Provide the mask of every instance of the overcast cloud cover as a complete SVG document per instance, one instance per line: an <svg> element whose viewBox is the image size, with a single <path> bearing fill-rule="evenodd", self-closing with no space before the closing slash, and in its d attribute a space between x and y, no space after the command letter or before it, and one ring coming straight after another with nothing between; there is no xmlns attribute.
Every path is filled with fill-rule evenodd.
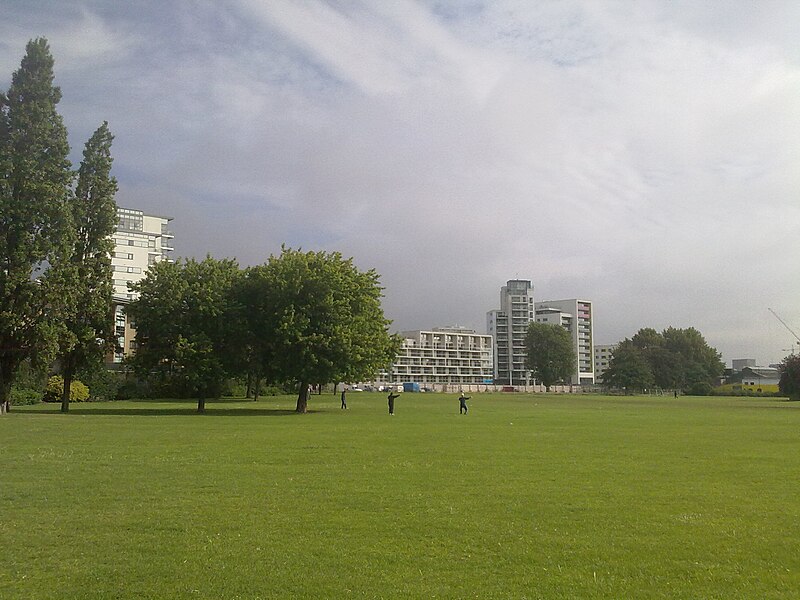
<svg viewBox="0 0 800 600"><path fill-rule="evenodd" d="M56 60L56 76L76 165L85 140L104 119L112 128L119 205L174 217L176 255L234 257L243 265L262 263L284 243L305 249L338 250L382 274L386 313L399 331L460 323L485 332L485 312L499 306L499 288L510 278L532 279L537 300L581 297L595 302L595 343L613 343L643 327L697 327L725 359L753 357L762 365L782 359L794 338L766 309L771 307L800 332L800 2L697 2L369 1L233 0L119 1L0 0L0 88L7 89L30 37L47 36Z"/></svg>

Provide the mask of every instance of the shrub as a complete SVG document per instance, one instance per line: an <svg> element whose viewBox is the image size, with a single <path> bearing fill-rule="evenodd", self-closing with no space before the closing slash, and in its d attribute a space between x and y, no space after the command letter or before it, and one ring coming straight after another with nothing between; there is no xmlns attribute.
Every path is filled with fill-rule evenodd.
<svg viewBox="0 0 800 600"><path fill-rule="evenodd" d="M46 366L34 366L29 359L22 362L18 368L14 380L14 388L21 390L29 390L36 391L41 396L47 382L48 372Z"/></svg>
<svg viewBox="0 0 800 600"><path fill-rule="evenodd" d="M105 365L100 364L85 367L78 372L77 377L90 389L90 401L108 401L116 399L118 387L121 385L123 374L106 368Z"/></svg>
<svg viewBox="0 0 800 600"><path fill-rule="evenodd" d="M275 396L279 395L290 394L296 390L287 391L285 386L263 385L260 391L260 396Z"/></svg>
<svg viewBox="0 0 800 600"><path fill-rule="evenodd" d="M148 398L152 397L152 393L147 383L139 381L135 379L131 379L120 382L116 390L115 400L124 400Z"/></svg>
<svg viewBox="0 0 800 600"><path fill-rule="evenodd" d="M42 401L42 392L36 390L25 388L19 388L13 387L11 391L11 404L16 406L25 405L37 404Z"/></svg>
<svg viewBox="0 0 800 600"><path fill-rule="evenodd" d="M49 378L44 394L43 400L46 402L60 402L64 386L63 376L57 375ZM70 387L70 402L82 402L89 400L89 388L79 380L73 380Z"/></svg>
<svg viewBox="0 0 800 600"><path fill-rule="evenodd" d="M246 397L246 381L239 379L230 379L226 381L223 392L223 396L232 397Z"/></svg>
<svg viewBox="0 0 800 600"><path fill-rule="evenodd" d="M697 381L690 385L687 391L688 395L697 396L707 396L712 395L713 391L713 387L710 383L703 381Z"/></svg>

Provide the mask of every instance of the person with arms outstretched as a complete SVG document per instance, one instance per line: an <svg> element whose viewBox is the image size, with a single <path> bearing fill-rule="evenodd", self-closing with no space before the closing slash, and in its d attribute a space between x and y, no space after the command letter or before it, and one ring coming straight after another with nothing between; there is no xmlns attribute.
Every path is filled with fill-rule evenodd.
<svg viewBox="0 0 800 600"><path fill-rule="evenodd" d="M459 398L460 405L460 409L459 410L460 414L467 414L468 410L467 406L466 401L470 399L470 397L466 397L463 391L462 391Z"/></svg>
<svg viewBox="0 0 800 600"><path fill-rule="evenodd" d="M396 394L392 391L390 391L390 393L388 397L388 407L389 415L394 415L394 400L400 396L400 394Z"/></svg>

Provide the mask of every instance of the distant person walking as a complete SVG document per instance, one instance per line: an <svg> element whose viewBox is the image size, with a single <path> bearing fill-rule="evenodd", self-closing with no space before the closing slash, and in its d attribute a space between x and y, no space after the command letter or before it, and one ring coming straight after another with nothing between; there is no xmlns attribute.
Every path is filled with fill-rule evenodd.
<svg viewBox="0 0 800 600"><path fill-rule="evenodd" d="M388 398L388 410L389 414L393 416L394 414L394 400L400 396L400 394L394 394L394 392L390 392L390 393L387 398Z"/></svg>
<svg viewBox="0 0 800 600"><path fill-rule="evenodd" d="M460 406L459 410L460 414L467 414L468 410L467 406L466 401L470 399L470 397L466 397L463 391L462 391L459 398Z"/></svg>
<svg viewBox="0 0 800 600"><path fill-rule="evenodd" d="M346 387L341 393L341 409L347 409L346 400Z"/></svg>

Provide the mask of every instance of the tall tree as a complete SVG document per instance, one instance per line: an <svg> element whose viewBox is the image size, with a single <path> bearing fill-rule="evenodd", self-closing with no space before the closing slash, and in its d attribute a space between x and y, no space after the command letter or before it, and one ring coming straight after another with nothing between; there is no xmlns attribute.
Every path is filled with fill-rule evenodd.
<svg viewBox="0 0 800 600"><path fill-rule="evenodd" d="M159 262L150 268L145 278L131 286L140 296L126 308L136 326L137 351L133 359L133 368L146 377L155 376L161 384L169 384L176 394L198 398L198 412L204 412L206 399L220 397L225 378L236 371L239 341L235 334L241 329L235 325L236 314L232 293L240 273L237 263L232 260L218 260L208 257L202 261L189 259L182 263Z"/></svg>
<svg viewBox="0 0 800 600"><path fill-rule="evenodd" d="M574 371L576 358L572 341L568 331L559 325L531 322L526 335L527 367L531 372L534 378L540 381L549 392L550 386L560 381L569 379Z"/></svg>
<svg viewBox="0 0 800 600"><path fill-rule="evenodd" d="M69 281L68 266L73 230L68 201L73 176L68 159L67 132L56 107L61 97L60 89L54 85L53 58L46 40L39 38L28 42L20 68L14 73L8 93L0 96L0 413L8 410L11 385L18 366L28 357L41 364L50 361L56 353L62 320L72 305L66 285Z"/></svg>
<svg viewBox="0 0 800 600"><path fill-rule="evenodd" d="M271 311L269 304L270 299L263 291L266 278L263 265L245 269L235 286L233 294L235 301L234 306L235 316L232 320L232 326L237 328L236 338L239 342L235 348L238 374L246 380L246 397L252 397L254 401L258 400L261 388L261 383L271 362L270 345L267 340L272 334L273 319L269 318Z"/></svg>
<svg viewBox="0 0 800 600"><path fill-rule="evenodd" d="M634 345L631 341L626 339L613 352L610 366L603 374L603 384L631 393L649 388L654 384L654 377L651 369L641 350Z"/></svg>
<svg viewBox="0 0 800 600"><path fill-rule="evenodd" d="M642 328L629 340L625 340L620 346L627 345L636 350L647 363L652 375L652 384L660 388L673 389L684 389L698 382L710 382L724 371L721 355L713 348L709 346L699 331L693 328L681 329L670 327L659 333L653 328ZM621 357L630 363L630 355L623 353ZM610 368L614 368L616 358L612 358Z"/></svg>
<svg viewBox="0 0 800 600"><path fill-rule="evenodd" d="M781 374L779 382L779 391L794 400L800 400L800 355L792 354L784 359L781 365Z"/></svg>
<svg viewBox="0 0 800 600"><path fill-rule="evenodd" d="M266 376L274 382L295 382L298 386L297 412L307 412L310 384L360 380L374 377L378 371L389 366L399 352L400 340L389 332L390 321L385 318L381 305L382 291L378 275L374 270L360 271L350 259L344 259L339 252L304 252L284 247L280 255L271 257L266 264L252 269L249 283L259 291L250 297L259 297L261 303L256 311L245 310L256 320L252 326L259 344L257 353Z"/></svg>
<svg viewBox="0 0 800 600"><path fill-rule="evenodd" d="M678 329L670 327L663 331L664 347L668 350L682 357L684 365L685 381L686 386L700 381L709 382L724 372L724 365L721 360L721 355L716 349L709 346L700 332L694 328Z"/></svg>
<svg viewBox="0 0 800 600"><path fill-rule="evenodd" d="M112 164L111 147L113 137L105 121L86 143L78 176L78 183L71 203L73 220L76 231L71 259L76 295L80 300L76 305L73 313L66 321L67 334L60 360L64 382L61 411L68 413L71 383L76 370L90 363L100 361L113 342L111 253L113 249L112 235L116 226L117 209L114 197L117 190L117 182L110 174Z"/></svg>

